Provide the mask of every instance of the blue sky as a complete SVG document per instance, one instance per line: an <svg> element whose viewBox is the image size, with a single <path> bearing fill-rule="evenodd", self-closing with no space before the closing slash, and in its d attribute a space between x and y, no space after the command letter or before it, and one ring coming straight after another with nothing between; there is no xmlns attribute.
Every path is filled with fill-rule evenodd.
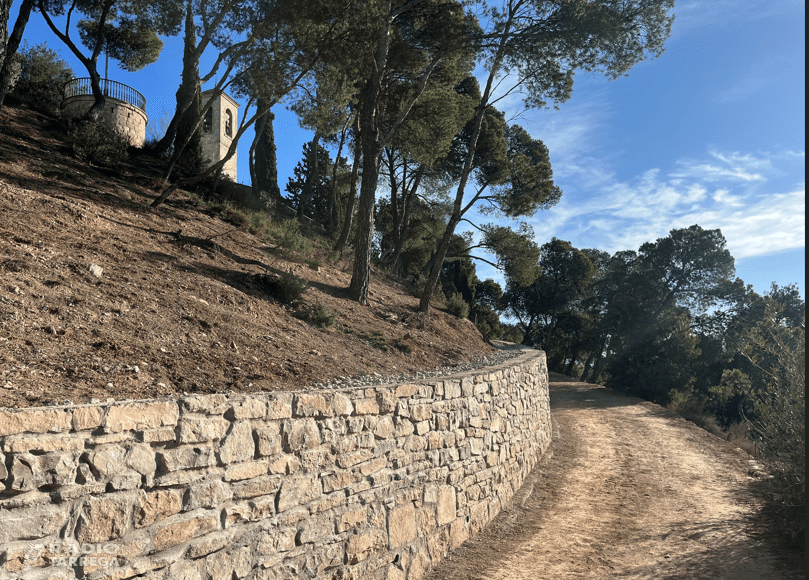
<svg viewBox="0 0 809 580"><path fill-rule="evenodd" d="M781 285L797 283L805 298L805 4L796 0L752 1L678 1L673 31L662 57L638 64L627 77L612 81L586 73L577 74L572 98L557 110L521 112L519 97L500 102L500 107L549 148L556 182L564 192L558 205L527 220L533 226L539 245L557 236L580 248L592 247L611 252L638 248L641 244L666 235L672 229L698 224L707 229L721 228L736 261L737 275L763 294L774 280ZM126 73L110 62L110 78L131 85L146 96L150 126L156 129L172 115L181 67L181 39L168 38L159 61L137 73ZM311 133L300 128L295 116L281 105L275 108L279 183L282 191ZM77 76L86 76L85 69L49 30L40 14L32 14L24 37L31 45L45 41L72 66ZM239 182L249 183L247 155L253 132L249 132L239 146ZM477 276L503 280L497 271L480 262ZM214 57L207 54L201 65L204 73ZM11 8L14 22L19 1Z"/></svg>

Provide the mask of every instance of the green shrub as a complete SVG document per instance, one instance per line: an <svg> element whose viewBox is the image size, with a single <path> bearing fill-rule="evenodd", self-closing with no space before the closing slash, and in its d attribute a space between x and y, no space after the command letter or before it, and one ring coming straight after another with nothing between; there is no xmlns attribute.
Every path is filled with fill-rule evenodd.
<svg viewBox="0 0 809 580"><path fill-rule="evenodd" d="M398 338L392 342L394 348L404 353L411 353L412 349L411 345L407 343L404 339Z"/></svg>
<svg viewBox="0 0 809 580"><path fill-rule="evenodd" d="M449 294L446 298L445 302L447 310L456 317L461 318L467 318L469 314L469 304L464 301L462 293L457 292Z"/></svg>
<svg viewBox="0 0 809 580"><path fill-rule="evenodd" d="M318 302L311 310L310 315L310 322L315 326L319 328L324 328L332 326L335 322L338 315L328 307Z"/></svg>
<svg viewBox="0 0 809 580"><path fill-rule="evenodd" d="M45 42L32 47L26 41L15 56L20 69L19 77L14 85L13 94L22 101L29 104L38 110L53 115L57 115L64 95L63 90L65 83L74 77L74 73L65 61L59 58L58 53L48 48Z"/></svg>
<svg viewBox="0 0 809 580"><path fill-rule="evenodd" d="M304 280L291 273L283 273L279 276L271 276L263 274L255 276L255 283L271 296L283 304L290 304L298 301L308 289L308 283Z"/></svg>
<svg viewBox="0 0 809 580"><path fill-rule="evenodd" d="M115 167L128 159L127 151L129 144L126 138L119 132L106 125L102 120L91 120L71 122L68 126L68 140L76 157L88 162L93 165L110 168Z"/></svg>

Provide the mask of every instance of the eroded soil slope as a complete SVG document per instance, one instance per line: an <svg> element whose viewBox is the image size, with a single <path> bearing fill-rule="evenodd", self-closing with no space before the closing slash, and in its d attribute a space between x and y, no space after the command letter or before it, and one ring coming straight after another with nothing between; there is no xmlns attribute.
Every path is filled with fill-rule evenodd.
<svg viewBox="0 0 809 580"><path fill-rule="evenodd" d="M756 522L761 503L754 489L756 483L748 474L755 463L747 454L659 406L587 383L551 382L551 407L555 429L553 445L515 497L512 507L503 511L481 535L464 545L429 575L428 580L555 580L573 578L598 579L607 578L689 580L699 579L762 580L803 578L802 562L778 548ZM565 378L552 374L552 382Z"/></svg>
<svg viewBox="0 0 809 580"><path fill-rule="evenodd" d="M349 260L329 262L327 250L305 259L283 259L271 243L255 238L180 195L156 211L148 207L156 193L147 187L157 175L142 158L103 173L71 157L53 120L25 109L0 109L0 407L19 407L110 398L147 398L186 392L249 391L287 389L359 374L396 374L466 361L492 351L471 322L433 309L429 322L416 313L417 301L402 284L381 274L373 275L367 307L347 299L345 292L352 274ZM276 301L262 284L260 276L275 277L290 271L311 285L303 300L308 307L322 305L337 316L335 325L321 330L293 316L290 308Z"/></svg>

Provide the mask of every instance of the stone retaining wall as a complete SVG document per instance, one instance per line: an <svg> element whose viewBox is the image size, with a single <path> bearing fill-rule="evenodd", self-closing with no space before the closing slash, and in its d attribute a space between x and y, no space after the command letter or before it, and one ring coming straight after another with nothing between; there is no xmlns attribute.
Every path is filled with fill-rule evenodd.
<svg viewBox="0 0 809 580"><path fill-rule="evenodd" d="M181 398L0 411L0 479L5 488L0 495L0 578L28 579L123 578L214 580L294 578L415 580L490 521L510 499L549 444L551 433L545 354L532 349L500 366L448 377L398 385L242 395L194 395Z"/></svg>

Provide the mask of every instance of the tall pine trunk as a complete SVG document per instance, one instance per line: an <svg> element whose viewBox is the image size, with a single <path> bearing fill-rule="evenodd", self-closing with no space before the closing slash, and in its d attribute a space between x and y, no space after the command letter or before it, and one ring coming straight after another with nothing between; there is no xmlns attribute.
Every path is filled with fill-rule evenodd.
<svg viewBox="0 0 809 580"><path fill-rule="evenodd" d="M357 194L357 187L359 175L359 167L361 160L361 149L360 118L358 113L355 119L354 126L355 142L353 156L353 161L351 177L344 219L340 236L333 249L335 252L342 253L347 242L353 222L354 207L356 202Z"/></svg>
<svg viewBox="0 0 809 580"><path fill-rule="evenodd" d="M34 5L34 0L24 0L20 8L12 33L8 37L8 21L11 4L11 0L0 0L0 108L2 108L5 96L10 90L12 78L12 62L20 43L32 9Z"/></svg>

